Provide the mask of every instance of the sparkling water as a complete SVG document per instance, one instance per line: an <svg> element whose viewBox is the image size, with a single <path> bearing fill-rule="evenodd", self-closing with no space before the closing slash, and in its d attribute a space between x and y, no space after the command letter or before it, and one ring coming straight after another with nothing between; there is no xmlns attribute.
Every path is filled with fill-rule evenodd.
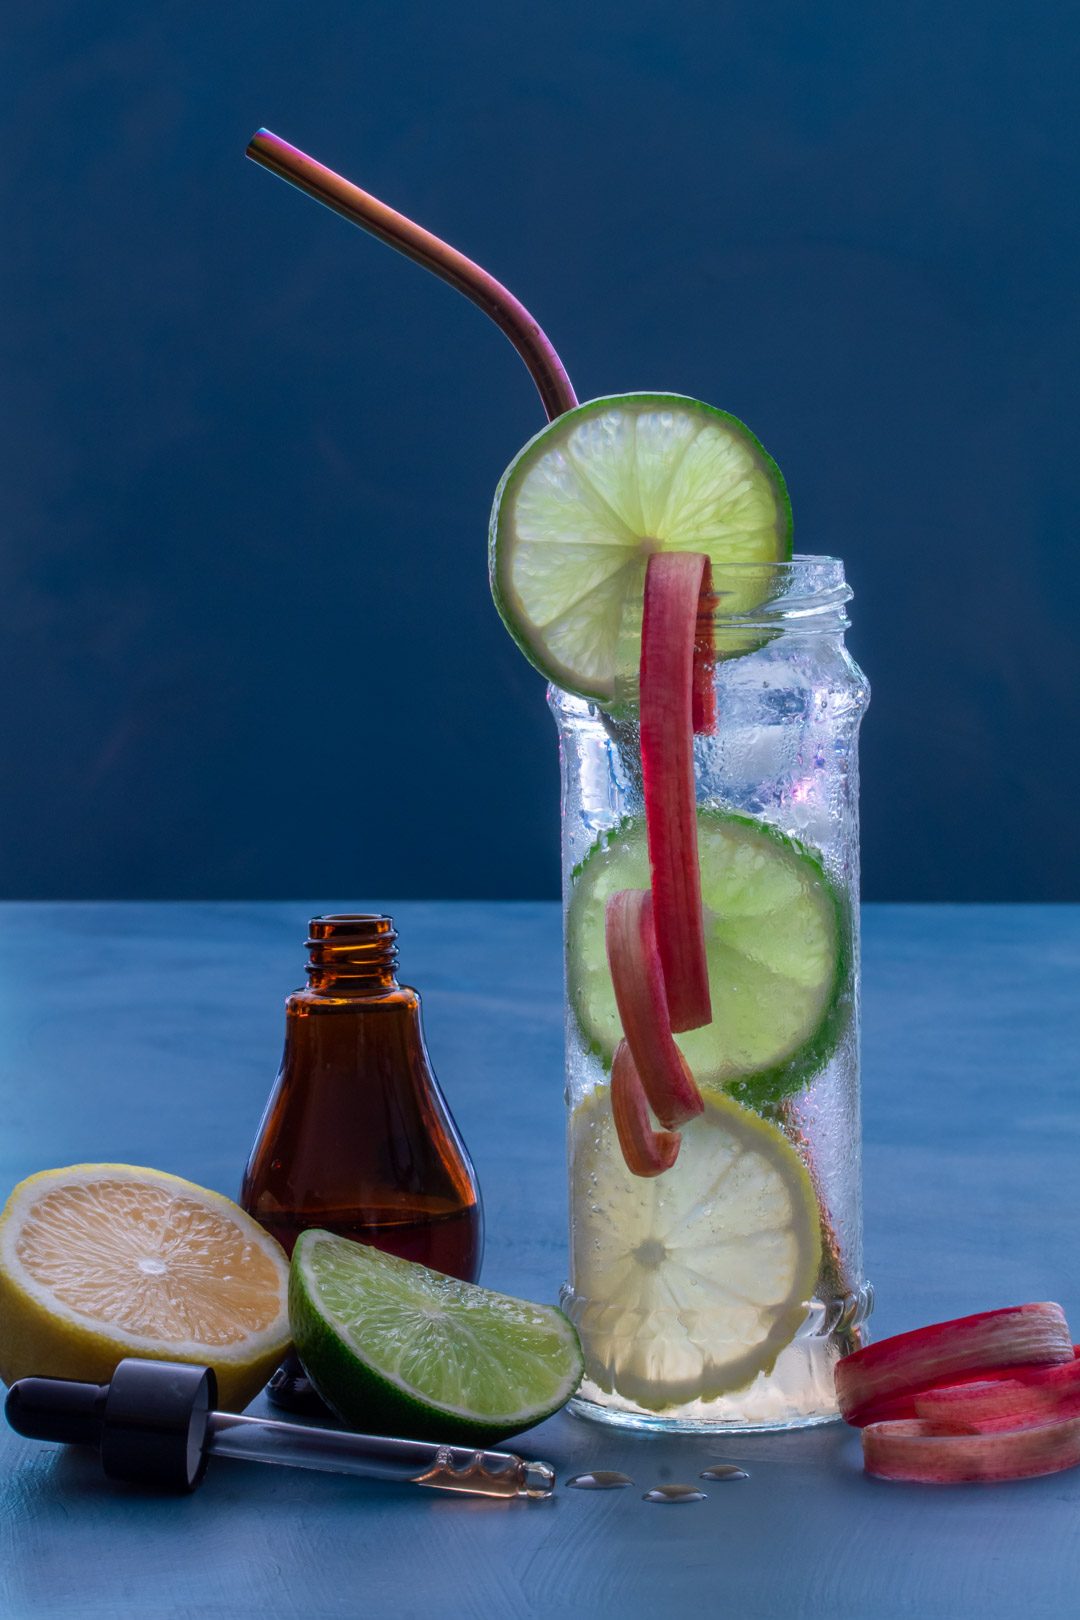
<svg viewBox="0 0 1080 1620"><path fill-rule="evenodd" d="M716 614L718 724L715 734L694 739L698 805L739 812L777 828L815 851L841 900L846 968L840 1036L827 1060L800 1090L761 1111L784 1132L809 1172L821 1211L823 1259L816 1289L795 1336L769 1371L716 1399L688 1399L655 1412L620 1394L589 1347L602 1332L609 1301L588 1299L577 1289L574 1277L591 1242L595 1207L570 1176L571 1273L562 1297L586 1347L587 1375L573 1407L580 1413L637 1428L697 1430L783 1428L827 1421L836 1415L832 1370L836 1358L862 1341L873 1297L862 1272L859 1094L858 813L857 736L869 694L865 678L844 648L845 606L850 597L841 562L827 558L797 558L789 565L774 565L765 605L736 622ZM593 705L552 688L548 696L561 733L564 901L570 900L578 864L600 835L643 811L638 734L632 714L615 720ZM585 1117L580 1105L609 1079L602 1059L589 1051L567 999L567 1096L571 1125ZM652 1321L648 1332L663 1336L664 1322ZM695 1326L708 1335L707 1310ZM679 1162L666 1175L679 1176Z"/></svg>

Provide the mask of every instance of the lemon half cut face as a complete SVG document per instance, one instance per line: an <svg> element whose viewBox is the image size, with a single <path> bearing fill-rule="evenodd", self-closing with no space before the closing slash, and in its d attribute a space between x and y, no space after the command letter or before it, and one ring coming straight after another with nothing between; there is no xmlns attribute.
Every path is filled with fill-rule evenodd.
<svg viewBox="0 0 1080 1620"><path fill-rule="evenodd" d="M123 1357L140 1356L213 1365L223 1406L237 1410L257 1393L289 1343L286 1257L277 1242L231 1200L178 1177L142 1167L96 1163L43 1172L17 1185L0 1217L0 1373L7 1382L32 1374L105 1382Z"/></svg>

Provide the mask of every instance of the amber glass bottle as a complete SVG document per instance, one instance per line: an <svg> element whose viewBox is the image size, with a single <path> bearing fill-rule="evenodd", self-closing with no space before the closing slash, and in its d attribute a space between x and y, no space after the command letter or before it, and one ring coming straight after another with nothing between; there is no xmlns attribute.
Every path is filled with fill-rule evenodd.
<svg viewBox="0 0 1080 1620"><path fill-rule="evenodd" d="M474 1170L432 1070L424 1041L418 993L396 981L396 933L391 917L375 915L337 915L310 921L308 987L287 997L284 1057L243 1176L240 1203L290 1251L301 1230L318 1226L473 1282L479 1276L483 1247L482 1209ZM272 1388L282 1404L307 1405L303 1390L290 1392L280 1374Z"/></svg>

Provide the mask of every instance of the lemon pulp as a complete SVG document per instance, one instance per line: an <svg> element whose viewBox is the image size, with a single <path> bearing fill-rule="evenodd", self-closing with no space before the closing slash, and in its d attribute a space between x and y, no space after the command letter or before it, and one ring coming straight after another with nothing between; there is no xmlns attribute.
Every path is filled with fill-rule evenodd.
<svg viewBox="0 0 1080 1620"><path fill-rule="evenodd" d="M567 1308L581 1335L588 1376L601 1388L657 1413L692 1400L710 1400L746 1386L760 1373L768 1373L805 1320L820 1265L820 1220L811 1180L797 1153L780 1130L725 1096L707 1095L705 1111L683 1128L680 1155L672 1170L652 1180L632 1176L622 1160L612 1121L608 1089L602 1086L577 1107L571 1125L572 1231L572 1302Z"/></svg>
<svg viewBox="0 0 1080 1620"><path fill-rule="evenodd" d="M18 1184L0 1217L0 1373L6 1381L32 1374L105 1381L123 1356L138 1355L214 1365L224 1405L244 1404L255 1394L288 1343L286 1259L278 1244L239 1207L218 1194L166 1173L139 1167L107 1164L74 1166L42 1173Z"/></svg>

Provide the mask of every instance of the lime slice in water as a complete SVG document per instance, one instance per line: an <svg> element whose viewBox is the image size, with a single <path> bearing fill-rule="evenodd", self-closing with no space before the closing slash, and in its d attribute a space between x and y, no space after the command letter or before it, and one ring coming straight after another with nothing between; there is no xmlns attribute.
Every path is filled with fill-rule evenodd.
<svg viewBox="0 0 1080 1620"><path fill-rule="evenodd" d="M617 674L628 658L623 636L625 610L639 602L648 555L668 549L707 553L713 565L713 589L727 591L726 612L743 614L762 600L772 586L768 569L744 570L725 578L722 565L786 562L791 556L791 509L780 470L745 426L730 415L680 395L640 393L601 398L565 413L523 448L504 475L495 498L490 529L490 579L495 602L512 636L532 663L555 684L605 705L615 696Z"/></svg>
<svg viewBox="0 0 1080 1620"><path fill-rule="evenodd" d="M766 823L719 810L699 809L697 817L706 949L713 1020L708 1026L675 1036L700 1086L722 1087L755 1107L780 1098L807 1082L830 1056L848 1018L847 963L840 901L817 856ZM650 872L644 817L629 818L592 846L574 875L567 922L567 966L570 1001L587 1044L608 1064L622 1032L605 947L605 909L608 896L622 889L648 889Z"/></svg>
<svg viewBox="0 0 1080 1620"><path fill-rule="evenodd" d="M599 1088L579 1106L571 1123L574 1315L585 1347L587 1377L652 1412L694 1400L711 1400L746 1386L758 1373L767 1372L804 1322L820 1264L820 1220L811 1181L801 1159L780 1130L726 1097L711 1095L702 1114L683 1127L679 1159L669 1172L652 1180L633 1176L623 1162L615 1132L607 1087Z"/></svg>
<svg viewBox="0 0 1080 1620"><path fill-rule="evenodd" d="M289 1313L296 1349L317 1391L349 1426L371 1432L483 1445L528 1428L559 1409L576 1390L582 1374L582 1358L575 1330L560 1310L501 1295L320 1230L308 1230L297 1241L290 1270Z"/></svg>

